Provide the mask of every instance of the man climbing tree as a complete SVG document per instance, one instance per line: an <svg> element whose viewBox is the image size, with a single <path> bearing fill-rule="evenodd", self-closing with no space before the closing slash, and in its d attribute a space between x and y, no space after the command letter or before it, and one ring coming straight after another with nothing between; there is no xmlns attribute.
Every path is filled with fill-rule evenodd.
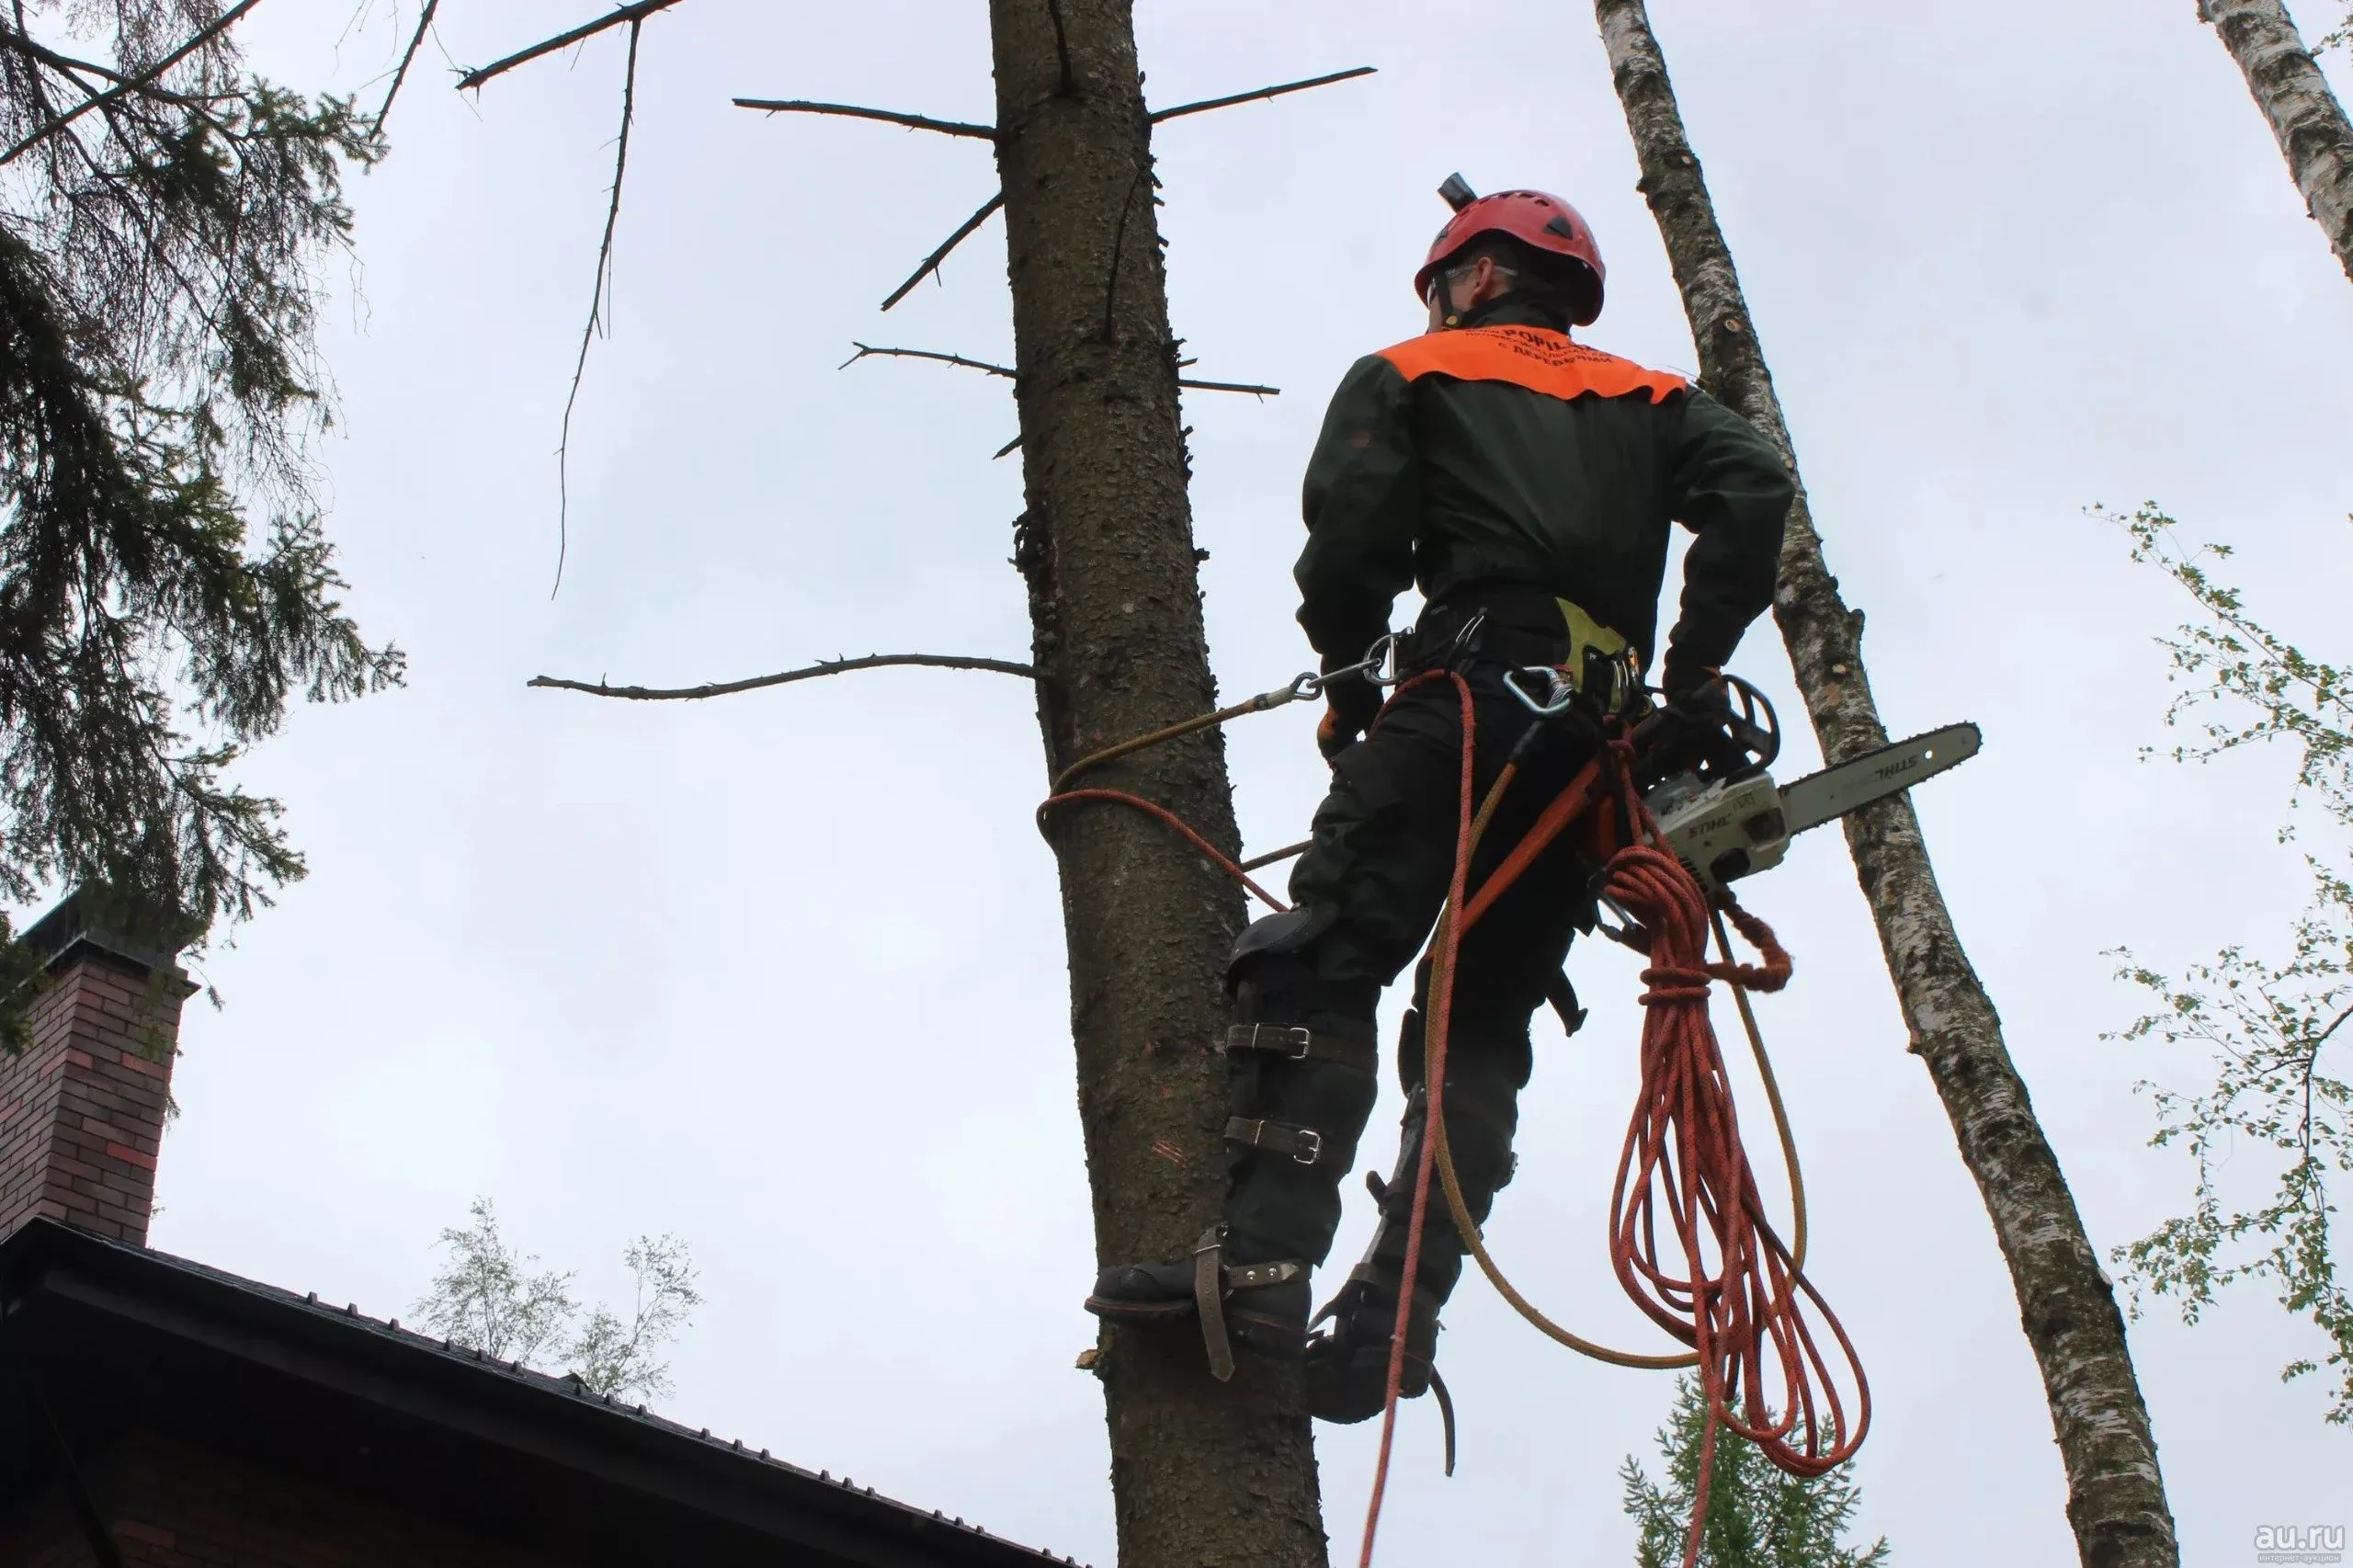
<svg viewBox="0 0 2353 1568"><path fill-rule="evenodd" d="M1111 1322L1200 1322L1213 1365L1225 1364L1227 1335L1268 1356L1305 1355L1310 1411L1330 1422L1360 1422L1382 1412L1427 1106L1422 1038L1432 966L1421 964L1397 1059L1408 1100L1395 1177L1376 1190L1382 1218L1365 1258L1309 1329L1309 1269L1324 1261L1341 1216L1339 1188L1375 1098L1375 1004L1427 937L1453 877L1464 735L1454 686L1441 680L1404 689L1385 711L1365 664L1399 593L1418 583L1428 605L1395 658L1399 674L1458 671L1475 698L1474 793L1483 795L1512 756L1519 764L1470 874L1483 881L1597 749L1603 720L1634 717L1648 704L1643 676L1656 662L1669 706L1666 750L1704 748L1731 717L1719 670L1769 597L1792 487L1776 451L1747 424L1688 383L1572 341L1602 312L1605 268L1592 230L1564 200L1525 189L1474 199L1450 180L1458 208L1413 280L1429 312L1429 334L1358 361L1336 394L1307 471L1300 619L1326 670L1329 709L1318 735L1335 776L1290 885L1295 907L1249 927L1226 971L1237 1019L1224 1037L1233 1074L1232 1172L1222 1223L1193 1256L1106 1269L1086 1305ZM1517 1096L1530 1075L1530 1015L1551 994L1576 1024L1561 970L1575 927L1592 926L1591 865L1565 836L1552 843L1461 943L1444 1097L1447 1139L1474 1221L1510 1177ZM1434 1215L1415 1271L1402 1394L1417 1397L1431 1385L1438 1312L1461 1273L1464 1246L1449 1220ZM1563 669L1581 697L1583 722L1538 725L1504 683L1515 667ZM1660 651L1656 611L1674 521L1693 528L1679 615Z"/></svg>

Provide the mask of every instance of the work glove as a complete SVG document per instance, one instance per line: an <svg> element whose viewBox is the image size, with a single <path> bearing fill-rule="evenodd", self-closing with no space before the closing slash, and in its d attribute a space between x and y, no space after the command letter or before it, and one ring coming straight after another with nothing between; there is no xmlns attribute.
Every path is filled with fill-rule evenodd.
<svg viewBox="0 0 2353 1568"><path fill-rule="evenodd" d="M1644 756L1643 772L1649 778L1661 778L1722 756L1731 743L1729 729L1733 715L1729 688L1718 671L1699 666L1669 669L1665 676L1666 702L1645 725L1651 735Z"/></svg>
<svg viewBox="0 0 2353 1568"><path fill-rule="evenodd" d="M1336 760L1340 754L1358 740L1383 706L1384 699L1380 690L1359 674L1337 678L1325 687L1326 711L1316 732L1317 747L1327 762Z"/></svg>

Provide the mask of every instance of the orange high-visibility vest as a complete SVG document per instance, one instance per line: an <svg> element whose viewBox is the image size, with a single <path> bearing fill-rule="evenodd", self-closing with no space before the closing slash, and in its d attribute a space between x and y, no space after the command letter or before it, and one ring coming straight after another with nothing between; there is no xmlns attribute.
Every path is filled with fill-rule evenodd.
<svg viewBox="0 0 2353 1568"><path fill-rule="evenodd" d="M1586 394L1618 398L1646 392L1654 404L1689 386L1686 380L1577 343L1562 332L1528 326L1503 325L1433 332L1381 351L1380 355L1410 381L1433 372L1461 381L1504 381L1565 400Z"/></svg>

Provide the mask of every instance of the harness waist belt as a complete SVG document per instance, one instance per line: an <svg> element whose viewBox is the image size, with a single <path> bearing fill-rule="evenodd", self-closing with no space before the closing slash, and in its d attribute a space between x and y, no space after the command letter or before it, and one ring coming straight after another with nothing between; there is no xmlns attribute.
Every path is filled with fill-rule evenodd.
<svg viewBox="0 0 2353 1568"><path fill-rule="evenodd" d="M1641 653L1622 635L1574 603L1527 584L1494 583L1459 586L1424 612L1405 644L1405 662L1418 668L1446 667L1473 660L1518 667L1552 668L1608 714L1639 706L1642 695Z"/></svg>

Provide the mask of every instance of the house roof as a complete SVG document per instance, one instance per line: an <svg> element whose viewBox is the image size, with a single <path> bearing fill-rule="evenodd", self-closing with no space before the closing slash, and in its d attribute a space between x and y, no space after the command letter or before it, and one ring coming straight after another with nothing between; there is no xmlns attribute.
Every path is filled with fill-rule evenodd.
<svg viewBox="0 0 2353 1568"><path fill-rule="evenodd" d="M152 1427L586 1564L676 1561L721 1565L788 1562L811 1568L1030 1568L1071 1562L815 1471L588 1392L576 1380L544 1375L325 1303L165 1254L108 1241L42 1219L0 1243L0 1316L17 1362L34 1380L74 1452L85 1461L130 1426ZM54 1439L39 1412L17 1400L0 1402L0 1506L38 1487L53 1468Z"/></svg>

